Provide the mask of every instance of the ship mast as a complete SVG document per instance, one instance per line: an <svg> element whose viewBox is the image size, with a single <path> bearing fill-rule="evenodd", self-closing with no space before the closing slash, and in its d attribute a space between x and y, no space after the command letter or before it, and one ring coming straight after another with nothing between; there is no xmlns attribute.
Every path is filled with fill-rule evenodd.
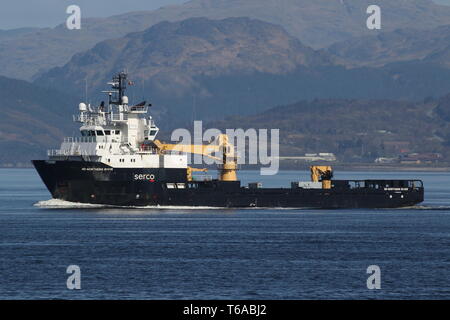
<svg viewBox="0 0 450 320"><path fill-rule="evenodd" d="M112 100L111 103L117 105L123 104L122 103L122 98L124 95L126 88L127 72L126 74L123 70L113 77L113 81L111 82L112 88L112 89L116 90L113 92L116 93L116 100Z"/></svg>

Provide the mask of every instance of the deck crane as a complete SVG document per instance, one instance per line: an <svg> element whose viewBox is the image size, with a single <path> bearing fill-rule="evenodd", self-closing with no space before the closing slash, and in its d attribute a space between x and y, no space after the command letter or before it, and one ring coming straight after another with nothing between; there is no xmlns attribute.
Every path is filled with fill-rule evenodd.
<svg viewBox="0 0 450 320"><path fill-rule="evenodd" d="M171 151L202 155L221 162L218 166L219 174L219 181L237 181L237 157L234 150L234 146L229 141L227 134L220 134L213 143L206 145L171 144L162 143L161 141L157 140L153 141L159 152L161 154ZM188 179L192 179L192 171L204 171L204 169L188 168L187 173ZM221 158L215 155L217 153L221 153L222 157Z"/></svg>
<svg viewBox="0 0 450 320"><path fill-rule="evenodd" d="M325 189L330 189L331 187L331 180L333 176L333 171L331 166L312 166L310 167L311 173L311 181L314 182L322 182L322 188Z"/></svg>

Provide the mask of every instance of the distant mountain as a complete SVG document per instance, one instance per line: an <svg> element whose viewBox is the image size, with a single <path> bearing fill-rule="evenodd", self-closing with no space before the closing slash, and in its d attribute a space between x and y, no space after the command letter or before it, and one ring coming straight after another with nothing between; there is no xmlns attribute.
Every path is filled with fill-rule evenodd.
<svg viewBox="0 0 450 320"><path fill-rule="evenodd" d="M442 118L450 123L450 94L440 98L438 102L438 104L436 108L436 113Z"/></svg>
<svg viewBox="0 0 450 320"><path fill-rule="evenodd" d="M326 49L326 52L337 57L337 61L351 67L362 66L383 66L390 63L407 61L422 60L429 63L435 63L450 66L450 25L447 25L428 30L406 29L400 29L375 35L355 38L336 43Z"/></svg>
<svg viewBox="0 0 450 320"><path fill-rule="evenodd" d="M280 128L281 155L299 155L309 152L335 152L342 161L365 161L372 160L377 156L395 156L399 151L396 145L405 146L412 152L440 152L450 159L450 94L437 100L431 99L419 103L404 101L356 99L316 99L273 108L251 115L243 115L247 112L243 109L239 116L225 117L226 110L216 109L217 119L225 119L211 122L204 126L223 129L232 128ZM0 166L11 165L30 165L29 160L46 157L46 149L57 148L64 136L78 135L78 127L72 123L72 114L76 113L79 99L53 90L41 88L28 82L0 77L0 95L2 99L0 106ZM158 122L162 130L161 134L167 139L177 119L191 113L191 109L171 114L164 124ZM233 89L245 85L238 78L230 78L229 83L235 83ZM282 76L274 76L271 83L274 87ZM206 120L203 113L198 111L196 119ZM160 106L155 105L155 109L151 109L153 116ZM231 105L235 102L234 97L230 95ZM340 83L334 90L338 92L340 88ZM286 75L284 79L296 79ZM248 87L244 87L242 92L247 91ZM274 98L281 100L281 95ZM269 84L267 89L272 90Z"/></svg>
<svg viewBox="0 0 450 320"><path fill-rule="evenodd" d="M179 6L168 6L150 13L136 13L135 18L140 16L141 19L152 17L160 17L164 20L172 21L201 16L216 19L221 19L229 17L248 17L265 21L283 26L287 31L307 45L316 48L325 47L335 42L361 35L369 35L375 32L367 29L366 22L368 15L366 11L369 6L375 4L382 8L382 32L390 31L400 28L428 29L442 25L450 24L450 7L438 5L431 0L379 0L375 3L371 0L234 0L193 0Z"/></svg>
<svg viewBox="0 0 450 320"><path fill-rule="evenodd" d="M428 56L423 59L425 62L429 62L442 65L448 68L450 68L450 43L449 45L442 49L429 54Z"/></svg>
<svg viewBox="0 0 450 320"><path fill-rule="evenodd" d="M29 159L46 156L46 149L59 147L62 137L75 131L70 116L76 101L73 97L67 96L53 90L40 88L25 81L6 78L0 76L0 95L1 99L0 108L1 115L0 122L0 167L8 164L15 165L19 163L30 166Z"/></svg>
<svg viewBox="0 0 450 320"><path fill-rule="evenodd" d="M306 45L315 48L322 48L336 42L359 36L366 36L403 28L427 29L450 24L450 7L437 5L430 0L379 0L375 3L382 8L382 31L368 30L366 26L366 8L374 3L370 0L204 0L193 0L181 5L167 6L153 11L128 13L108 18L95 18L83 19L81 30L67 30L64 23L54 28L20 31L13 37L2 37L0 31L0 74L13 78L32 79L53 67L65 65L74 54L92 48L96 43L108 39L119 38L131 32L141 31L161 21L179 21L194 17L206 17L214 19L221 19L231 17L250 17L282 26L292 35L298 38Z"/></svg>
<svg viewBox="0 0 450 320"><path fill-rule="evenodd" d="M393 99L423 100L427 96L440 96L450 91L450 69L440 64L426 61L409 61L392 63L381 68L361 67L350 69L336 64L330 54L322 50L316 51L304 45L278 26L249 18L230 18L222 20L211 20L204 18L193 18L179 22L162 22L144 31L130 34L121 38L103 41L90 50L75 55L65 66L53 69L37 78L36 83L60 90L81 93L85 91L87 81L90 99L100 99L97 93L104 88L111 75L120 70L127 69L135 84L129 91L130 98L139 99L144 96L152 98L160 120L173 125L179 125L195 117L205 119L217 119L228 115L257 113L276 104L287 104L304 99L324 98Z"/></svg>
<svg viewBox="0 0 450 320"><path fill-rule="evenodd" d="M286 156L301 155L305 153L332 152L336 154L341 161L372 161L378 157L394 157L399 155L401 151L423 153L442 153L446 161L450 161L450 118L444 119L436 110L436 101L431 100L421 103L387 100L367 100L325 99L323 100L304 101L289 105L276 107L255 115L230 117L224 120L209 123L208 127L223 130L230 128L265 128L269 129L276 128L280 129L280 154ZM445 99L446 114L448 118L449 96L440 100L439 105L443 107Z"/></svg>
<svg viewBox="0 0 450 320"><path fill-rule="evenodd" d="M31 33L37 32L37 31L41 29L37 28L16 28L18 29L2 30L0 28L0 40L4 40L11 39L16 37L25 35Z"/></svg>
<svg viewBox="0 0 450 320"><path fill-rule="evenodd" d="M92 49L74 56L69 63L62 68L56 68L46 74L46 81L52 80L51 75L57 75L53 83L46 83L55 87L66 81L79 86L87 78L91 86L100 86L117 70L126 69L137 78L144 79L161 76L168 78L168 74L181 72L187 77L198 75L215 76L224 74L262 72L277 74L290 72L299 66L316 66L333 64L327 54L315 51L291 36L279 26L247 18L232 18L221 20L211 20L204 18L193 18L179 22L162 22L142 32L133 33L121 38L101 42Z"/></svg>
<svg viewBox="0 0 450 320"><path fill-rule="evenodd" d="M193 18L179 22L162 22L142 32L130 34L122 38L102 42L84 53L77 54L63 67L55 68L37 78L36 83L64 91L84 92L86 79L89 87L89 96L94 97L102 89L113 74L120 70L127 70L136 84L135 91L130 93L131 97L141 96L143 87L157 105L173 110L177 115L181 111L191 113L194 97L199 105L198 112L204 112L206 117L221 111L226 114L237 112L250 112L258 108L251 105L245 106L246 102L261 104L257 96L248 101L250 95L272 96L265 103L278 100L280 92L261 92L261 87L270 83L264 77L283 77L294 72L300 68L313 68L330 66L333 62L326 53L315 51L291 36L279 26L247 18L230 18L222 20L211 20L204 18ZM225 108L229 103L234 105Z"/></svg>

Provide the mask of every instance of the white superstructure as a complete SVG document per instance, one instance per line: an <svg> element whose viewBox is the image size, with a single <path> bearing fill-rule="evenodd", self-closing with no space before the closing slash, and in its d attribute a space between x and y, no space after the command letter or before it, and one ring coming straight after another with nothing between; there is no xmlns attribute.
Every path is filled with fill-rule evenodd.
<svg viewBox="0 0 450 320"><path fill-rule="evenodd" d="M127 75L123 72L115 76L110 84L113 90L107 92L109 99L107 106L103 101L97 108L83 103L79 103L79 114L74 117L74 121L81 123L80 136L65 138L59 150L49 150L50 159L69 159L74 157L81 158L85 161L101 162L112 167L135 168L187 168L187 154L169 154L161 155L157 153L157 149L152 142L155 138L159 130L151 116L146 116L150 105L146 105L145 101L136 105L130 105L127 96L123 95L126 84Z"/></svg>

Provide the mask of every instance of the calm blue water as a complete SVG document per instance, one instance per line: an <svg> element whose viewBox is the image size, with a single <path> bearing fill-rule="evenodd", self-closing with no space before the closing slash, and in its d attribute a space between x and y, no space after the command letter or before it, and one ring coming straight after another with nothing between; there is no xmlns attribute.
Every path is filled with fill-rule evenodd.
<svg viewBox="0 0 450 320"><path fill-rule="evenodd" d="M426 202L418 208L387 210L205 210L175 210L59 207L53 208L33 205L51 197L33 169L0 169L0 299L40 299L44 298L87 299L311 299L377 298L425 299L450 298L450 173L365 173L345 172L337 173L337 178L417 178L425 180ZM308 172L283 172L274 177L259 177L256 172L239 172L244 182L263 181L265 186L288 186L292 180L308 180ZM66 267L74 263L81 268L81 290L67 290L66 285ZM374 264L381 268L381 290L368 290L366 268Z"/></svg>

